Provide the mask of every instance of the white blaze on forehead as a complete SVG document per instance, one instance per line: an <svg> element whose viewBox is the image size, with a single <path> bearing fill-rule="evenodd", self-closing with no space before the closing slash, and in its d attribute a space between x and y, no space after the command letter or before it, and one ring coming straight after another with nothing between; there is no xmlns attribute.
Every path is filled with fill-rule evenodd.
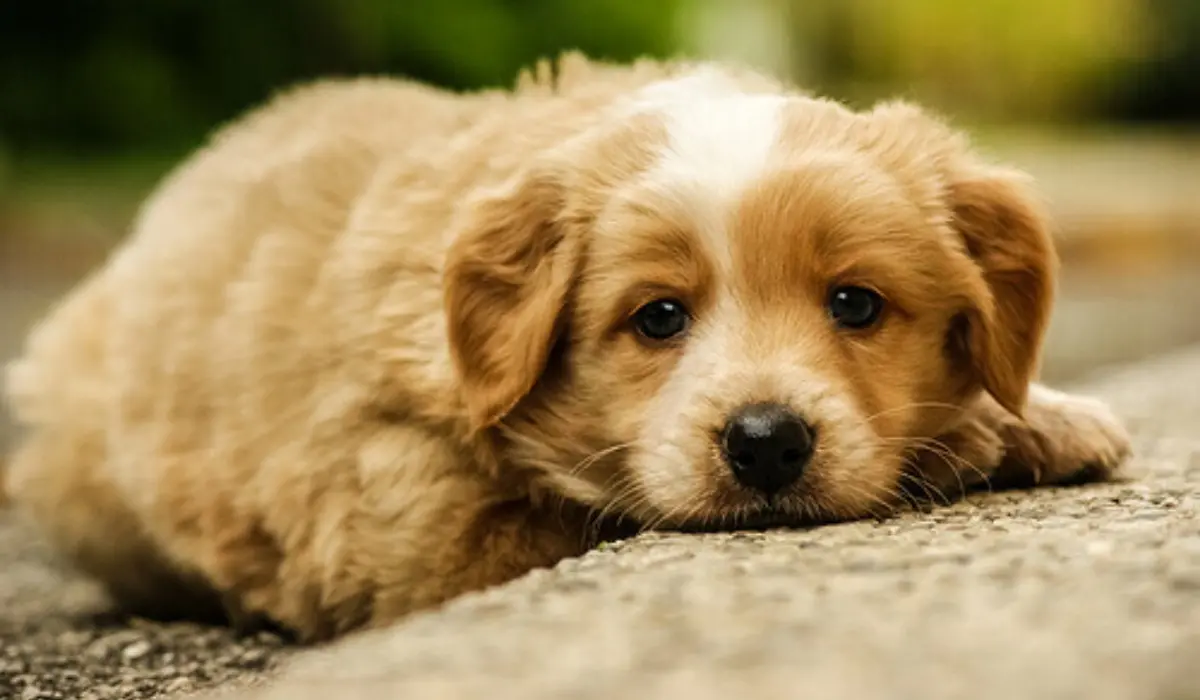
<svg viewBox="0 0 1200 700"><path fill-rule="evenodd" d="M768 160L777 146L784 98L770 95L732 95L683 101L670 106L665 113L669 138L655 171L671 180L690 181L705 187L710 195L727 200L740 194L748 184L762 176Z"/></svg>
<svg viewBox="0 0 1200 700"><path fill-rule="evenodd" d="M641 89L635 96L634 109L642 109L654 107L661 107L704 96L728 95L737 92L737 86L728 74L714 66L709 65L700 67L684 75L652 83Z"/></svg>
<svg viewBox="0 0 1200 700"><path fill-rule="evenodd" d="M697 227L697 232L714 242L723 241L729 211L749 185L761 178L778 143L785 97L778 95L747 94L734 91L729 86L693 78L695 82L676 84L671 90L663 86L657 96L664 99L656 105L666 124L668 138L655 165L647 173L647 185L672 202L684 208L683 212Z"/></svg>

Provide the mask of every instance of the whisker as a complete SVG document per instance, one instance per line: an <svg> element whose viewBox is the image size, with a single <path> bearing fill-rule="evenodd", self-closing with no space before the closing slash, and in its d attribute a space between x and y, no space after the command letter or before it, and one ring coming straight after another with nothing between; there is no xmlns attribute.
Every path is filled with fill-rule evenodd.
<svg viewBox="0 0 1200 700"><path fill-rule="evenodd" d="M990 478L984 471L970 461L958 454L950 447L940 440L932 438L923 438L912 441L921 448L941 458L946 465L953 469L956 477L959 481L963 494L967 494L970 490L962 479L961 472L969 470L978 475L988 492L992 492L992 486Z"/></svg>
<svg viewBox="0 0 1200 700"><path fill-rule="evenodd" d="M867 500L867 502L882 509L886 513L893 513L895 510L895 505L878 493L869 490L858 484L847 482L841 486ZM890 493L887 489L883 493Z"/></svg>
<svg viewBox="0 0 1200 700"><path fill-rule="evenodd" d="M572 468L567 471L568 475L574 476L591 466L601 459L632 446L634 442L620 443L601 449L586 456L578 462Z"/></svg>
<svg viewBox="0 0 1200 700"><path fill-rule="evenodd" d="M923 491L929 503L939 503L948 504L952 502L937 486L928 480L908 472L902 472L900 477L913 483ZM919 509L924 510L924 504L918 504Z"/></svg>
<svg viewBox="0 0 1200 700"><path fill-rule="evenodd" d="M976 489L966 485L962 477L962 472L969 470L978 476L985 489L991 493L993 487L989 475L975 464L960 455L944 442L936 438L914 437L882 437L878 439L881 444L902 444L915 454L908 458L909 464L915 468L919 469L919 461L923 454L939 457L946 466L952 470L964 496Z"/></svg>

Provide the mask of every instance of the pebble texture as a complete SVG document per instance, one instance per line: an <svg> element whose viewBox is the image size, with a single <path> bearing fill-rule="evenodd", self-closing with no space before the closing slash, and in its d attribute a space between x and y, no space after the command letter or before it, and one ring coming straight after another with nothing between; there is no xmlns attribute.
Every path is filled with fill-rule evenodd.
<svg viewBox="0 0 1200 700"><path fill-rule="evenodd" d="M227 630L187 624L159 624L123 617L110 610L97 587L58 566L34 535L13 514L0 512L0 700L60 700L137 699L216 686L228 682L252 681L273 665L274 659L286 651L280 640L268 635L238 640Z"/></svg>
<svg viewBox="0 0 1200 700"><path fill-rule="evenodd" d="M788 697L921 698L1064 698L1174 700L1200 697L1200 347L1102 376L1078 388L1111 401L1135 434L1134 481L1081 488L983 495L936 512L801 531L694 536L652 535L618 543L381 631L294 656L271 637L239 640L220 630L93 617L100 601L92 587L48 566L44 554L10 518L0 522L0 698L140 698L226 684L219 696L247 700L407 697L436 698ZM270 674L265 686L244 687Z"/></svg>

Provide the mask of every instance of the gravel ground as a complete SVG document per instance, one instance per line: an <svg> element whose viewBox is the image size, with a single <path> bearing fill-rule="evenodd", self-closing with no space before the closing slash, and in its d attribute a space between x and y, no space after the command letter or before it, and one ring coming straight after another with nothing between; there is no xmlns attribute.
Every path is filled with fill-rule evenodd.
<svg viewBox="0 0 1200 700"><path fill-rule="evenodd" d="M95 586L58 566L36 537L12 512L0 511L0 699L42 700L48 699L149 698L172 692L202 688L256 677L286 651L280 640L267 635L239 640L226 630L186 624L160 624L126 618L110 610L103 595Z"/></svg>
<svg viewBox="0 0 1200 700"><path fill-rule="evenodd" d="M238 640L224 630L122 619L107 611L96 589L54 566L32 536L9 516L0 521L0 698L142 698L223 686L240 698L515 697L760 697L806 691L821 697L973 698L1200 698L1200 433L1200 346L1096 378L1083 389L1112 400L1136 434L1136 480L1122 484L982 496L932 513L802 531L698 536L653 535L617 544L377 633L297 656L270 635Z"/></svg>
<svg viewBox="0 0 1200 700"><path fill-rule="evenodd" d="M987 495L932 513L795 532L698 537L654 535L614 546L374 634L298 658L276 685L234 696L243 700L403 697L506 698L704 698L796 696L871 698L1200 698L1200 434L1200 351L1199 347L1094 380L1085 388L1114 402L1136 435L1136 481L1074 489Z"/></svg>

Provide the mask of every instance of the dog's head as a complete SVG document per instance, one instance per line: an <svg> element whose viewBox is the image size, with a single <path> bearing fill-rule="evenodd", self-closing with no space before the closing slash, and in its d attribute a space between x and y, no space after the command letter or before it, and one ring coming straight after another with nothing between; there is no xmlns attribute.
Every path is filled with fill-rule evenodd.
<svg viewBox="0 0 1200 700"><path fill-rule="evenodd" d="M673 94L668 90L603 123L468 207L471 218L451 251L446 281L449 334L464 399L475 428L497 434L518 465L531 468L563 494L657 523L716 525L858 517L894 500L909 452L945 429L981 390L1018 414L1033 374L1050 309L1056 262L1045 221L1017 175L974 160L960 137L915 108L894 102L862 114L810 97L739 93Z"/></svg>

